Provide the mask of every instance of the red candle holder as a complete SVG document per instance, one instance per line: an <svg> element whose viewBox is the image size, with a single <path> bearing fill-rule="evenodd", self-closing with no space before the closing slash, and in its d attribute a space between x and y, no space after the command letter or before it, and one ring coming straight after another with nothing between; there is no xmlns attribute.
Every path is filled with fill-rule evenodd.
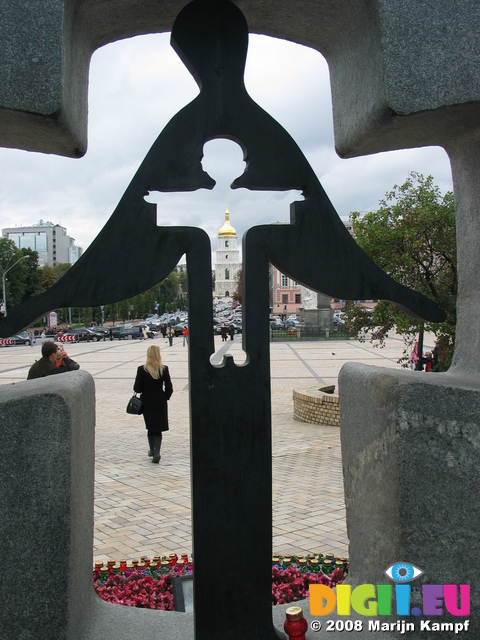
<svg viewBox="0 0 480 640"><path fill-rule="evenodd" d="M286 619L284 623L284 629L290 640L305 640L305 634L308 627L308 623L303 617L303 612L301 608L297 606L287 608L286 613Z"/></svg>

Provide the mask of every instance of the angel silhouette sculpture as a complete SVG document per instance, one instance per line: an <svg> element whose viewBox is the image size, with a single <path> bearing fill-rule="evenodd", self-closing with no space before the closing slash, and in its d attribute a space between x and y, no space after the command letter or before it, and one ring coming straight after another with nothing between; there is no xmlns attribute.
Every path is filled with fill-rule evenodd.
<svg viewBox="0 0 480 640"><path fill-rule="evenodd" d="M387 299L428 321L442 321L445 315L432 301L392 280L365 255L345 228L299 147L285 130L247 95L243 77L248 44L248 28L242 12L229 0L194 0L179 13L172 30L172 45L199 85L199 95L172 118L154 143L105 227L79 261L50 290L15 309L0 325L0 335L8 336L54 307L105 305L141 293L166 277L186 253L189 297L189 376L190 396L193 551L194 555L195 627L197 640L216 637L220 628L228 629L228 639L276 637L271 616L272 472L269 348L269 263L308 288L342 299ZM292 203L290 224L251 227L243 237L243 346L248 359L238 367L226 356L220 366L213 366L209 359L214 350L212 323L211 250L208 234L195 227L157 227L155 205L145 202L147 192L189 191L214 188L214 181L202 168L203 146L213 138L228 138L242 147L247 167L231 186L256 190L302 190L305 200ZM212 615L212 567L215 567L215 611Z"/></svg>

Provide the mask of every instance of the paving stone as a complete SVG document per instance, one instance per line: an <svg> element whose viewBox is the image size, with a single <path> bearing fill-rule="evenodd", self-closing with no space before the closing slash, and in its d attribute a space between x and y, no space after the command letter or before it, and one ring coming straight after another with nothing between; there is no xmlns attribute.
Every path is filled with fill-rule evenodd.
<svg viewBox="0 0 480 640"><path fill-rule="evenodd" d="M170 431L164 434L160 464L153 465L147 455L148 446L143 418L126 414L125 408L131 393L137 366L144 362L148 344L138 341L68 344L68 354L94 377L97 398L94 560L132 559L157 553L191 553L189 411L187 362L188 352L179 340L170 348L164 346L162 339L156 338L172 377L174 393L169 404ZM292 389L300 390L331 383L336 385L341 366L348 360L395 368L403 349L402 341L395 337L388 339L386 348L381 351L353 340L271 344L273 475L273 549L283 553L305 553L313 550L348 555L348 539L346 533L339 428L302 423L293 419ZM37 343L34 347L0 347L0 385L25 380L30 365L39 358L41 345ZM226 347L237 363L245 360L240 339L236 338ZM219 336L216 340L216 350L223 346ZM426 338L426 350L433 347Z"/></svg>

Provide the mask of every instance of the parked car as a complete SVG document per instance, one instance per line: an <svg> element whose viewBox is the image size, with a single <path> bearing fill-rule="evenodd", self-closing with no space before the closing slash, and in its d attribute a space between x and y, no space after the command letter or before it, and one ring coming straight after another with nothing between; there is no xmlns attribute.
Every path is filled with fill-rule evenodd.
<svg viewBox="0 0 480 640"><path fill-rule="evenodd" d="M144 321L140 326L146 327L147 331L148 332L152 332L153 336L157 334L158 333L160 329L161 323L151 319Z"/></svg>
<svg viewBox="0 0 480 640"><path fill-rule="evenodd" d="M132 324L126 324L119 328L118 338L121 339L128 339L131 335L132 339L138 337L138 329Z"/></svg>
<svg viewBox="0 0 480 640"><path fill-rule="evenodd" d="M240 323L236 322L231 322L228 324L234 327L234 333L237 334L241 334L242 332L242 326Z"/></svg>
<svg viewBox="0 0 480 640"><path fill-rule="evenodd" d="M129 324L122 326L118 336L119 339L128 339L129 335L133 339L139 339L143 338L142 326L146 328L147 335L150 338L154 338L155 333L151 330L145 324L139 325Z"/></svg>
<svg viewBox="0 0 480 640"><path fill-rule="evenodd" d="M142 323L140 326L140 330L143 337L142 329L144 328L147 334L148 338L149 338L153 339L157 334L158 333L153 327L150 323L146 322L147 323Z"/></svg>
<svg viewBox="0 0 480 640"><path fill-rule="evenodd" d="M78 328L74 329L62 334L67 336L71 335L73 336L77 336L79 341L91 341L96 342L103 339L103 334L95 331L89 328Z"/></svg>
<svg viewBox="0 0 480 640"><path fill-rule="evenodd" d="M110 337L110 335L114 338L120 339L123 326L118 325L116 326L110 327L107 332L108 333L107 337Z"/></svg>
<svg viewBox="0 0 480 640"><path fill-rule="evenodd" d="M144 322L142 324L146 325L147 326L151 329L155 331L158 331L162 323L162 321L158 315L154 314L145 314L142 318Z"/></svg>
<svg viewBox="0 0 480 640"><path fill-rule="evenodd" d="M174 330L175 334L175 336L179 336L183 335L183 330L185 326L188 326L188 322L182 322L172 325L172 329Z"/></svg>
<svg viewBox="0 0 480 640"><path fill-rule="evenodd" d="M281 320L279 317L270 317L269 321L270 325L271 330L280 330L283 328Z"/></svg>
<svg viewBox="0 0 480 640"><path fill-rule="evenodd" d="M90 330L101 335L103 339L103 335L108 335L108 330L103 327L99 325L96 325L88 327Z"/></svg>
<svg viewBox="0 0 480 640"><path fill-rule="evenodd" d="M242 326L232 322L227 322L223 323L227 329L228 333L232 324L234 328L234 334L241 334L242 332ZM221 324L216 324L218 325L214 325L214 334L216 335L220 335L221 333Z"/></svg>

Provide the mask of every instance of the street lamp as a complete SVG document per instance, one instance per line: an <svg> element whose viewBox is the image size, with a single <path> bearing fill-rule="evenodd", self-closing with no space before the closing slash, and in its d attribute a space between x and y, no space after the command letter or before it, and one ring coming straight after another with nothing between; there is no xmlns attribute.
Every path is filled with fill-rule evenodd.
<svg viewBox="0 0 480 640"><path fill-rule="evenodd" d="M6 290L6 274L22 260L30 257L30 255L26 254L20 258L12 265L4 270L2 278L3 292L3 299L4 315L4 319L7 315Z"/></svg>

